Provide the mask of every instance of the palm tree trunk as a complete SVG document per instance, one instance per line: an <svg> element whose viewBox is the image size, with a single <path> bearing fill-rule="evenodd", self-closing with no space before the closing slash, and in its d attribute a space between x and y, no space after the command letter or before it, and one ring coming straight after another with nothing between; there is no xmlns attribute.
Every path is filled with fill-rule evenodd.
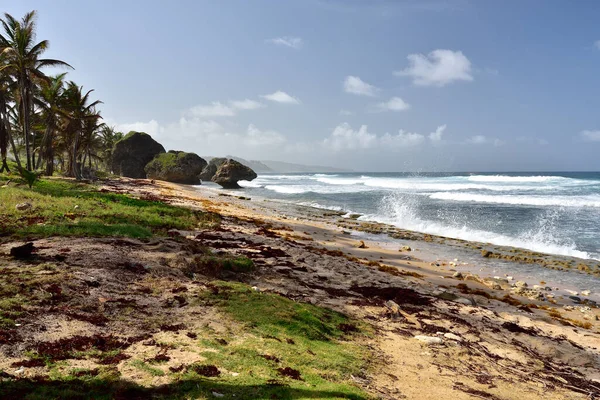
<svg viewBox="0 0 600 400"><path fill-rule="evenodd" d="M22 113L23 133L25 141L26 155L26 168L31 171L31 159L29 137L29 119L28 100L25 77L23 73L20 84L21 92L21 103Z"/></svg>
<svg viewBox="0 0 600 400"><path fill-rule="evenodd" d="M81 172L79 168L77 157L77 155L79 148L79 133L76 133L75 138L73 145L71 157L72 159L71 163L72 165L72 170L71 172L72 176L76 178L76 180L81 180Z"/></svg>
<svg viewBox="0 0 600 400"><path fill-rule="evenodd" d="M20 169L22 166L18 153L14 139L10 132L10 131L8 132L9 138L15 159L16 162Z"/></svg>
<svg viewBox="0 0 600 400"><path fill-rule="evenodd" d="M45 176L52 176L54 169L53 135L54 131L53 123L50 118L46 122L46 128L42 142L40 146L38 160L36 167L38 170L41 166L42 160L46 160Z"/></svg>

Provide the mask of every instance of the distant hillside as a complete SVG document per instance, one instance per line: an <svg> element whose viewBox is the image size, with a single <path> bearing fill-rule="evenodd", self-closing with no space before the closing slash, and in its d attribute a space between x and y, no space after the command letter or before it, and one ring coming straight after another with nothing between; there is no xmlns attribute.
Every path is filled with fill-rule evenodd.
<svg viewBox="0 0 600 400"><path fill-rule="evenodd" d="M350 170L323 166L316 166L297 164L278 161L266 160L261 161L255 160L246 160L242 158L229 155L225 158L231 158L251 168L258 173L312 173L325 172L329 173L338 172L350 172ZM204 157L208 161L215 157L209 156Z"/></svg>

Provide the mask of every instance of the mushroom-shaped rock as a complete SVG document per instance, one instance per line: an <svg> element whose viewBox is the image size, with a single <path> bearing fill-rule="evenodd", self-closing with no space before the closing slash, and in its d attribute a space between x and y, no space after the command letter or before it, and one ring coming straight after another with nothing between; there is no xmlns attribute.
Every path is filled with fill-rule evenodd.
<svg viewBox="0 0 600 400"><path fill-rule="evenodd" d="M153 139L150 135L140 132L131 131L122 139L117 142L114 147L111 165L112 171L116 174L132 178L141 179L146 178L145 166L158 154L165 153L164 147Z"/></svg>
<svg viewBox="0 0 600 400"><path fill-rule="evenodd" d="M229 159L218 167L216 172L212 179L213 182L217 183L223 187L229 189L240 188L237 182L241 180L251 181L257 177L257 174L250 168L232 159Z"/></svg>
<svg viewBox="0 0 600 400"><path fill-rule="evenodd" d="M199 174L207 165L206 161L194 153L189 153L178 151L170 151L166 153L159 154L151 161L146 165L145 170L149 179L154 179L177 183L190 184L200 184Z"/></svg>
<svg viewBox="0 0 600 400"><path fill-rule="evenodd" d="M204 181L209 181L212 179L216 172L219 166L227 161L227 158L220 158L216 157L211 159L208 163L208 165L204 168L200 174L199 178Z"/></svg>

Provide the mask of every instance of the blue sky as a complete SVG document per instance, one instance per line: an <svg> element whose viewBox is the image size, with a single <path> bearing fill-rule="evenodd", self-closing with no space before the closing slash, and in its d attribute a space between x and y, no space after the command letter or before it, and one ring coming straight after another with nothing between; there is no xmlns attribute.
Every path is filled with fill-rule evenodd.
<svg viewBox="0 0 600 400"><path fill-rule="evenodd" d="M63 59L76 68L68 75L86 88L94 88L106 121L124 130L145 130L170 149L194 151L201 155L226 155L338 166L359 170L391 171L600 170L600 41L600 3L593 1L429 1L306 0L290 1L108 1L100 2L20 0L3 8L17 18L33 8L39 11L38 38L51 40L48 56Z"/></svg>

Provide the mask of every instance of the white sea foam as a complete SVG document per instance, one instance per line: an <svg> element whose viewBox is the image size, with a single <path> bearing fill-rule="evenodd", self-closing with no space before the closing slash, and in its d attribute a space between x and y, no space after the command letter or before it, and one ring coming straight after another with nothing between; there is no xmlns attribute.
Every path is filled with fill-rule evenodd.
<svg viewBox="0 0 600 400"><path fill-rule="evenodd" d="M341 177L331 178L327 178L321 177L316 179L318 182L330 185L363 185L368 187L386 189L398 189L414 191L449 191L472 190L509 191L517 190L522 191L547 190L556 190L557 186L548 185L542 186L526 185L489 185L468 182L461 176L463 182L452 180L446 180L403 178L376 178L363 176L359 178L345 178Z"/></svg>
<svg viewBox="0 0 600 400"><path fill-rule="evenodd" d="M325 205L315 202L300 202L299 205L322 209L336 211L345 211L342 207L338 206Z"/></svg>
<svg viewBox="0 0 600 400"><path fill-rule="evenodd" d="M308 192L310 190L308 190L301 186L279 185L267 185L263 188L274 191L278 193L287 194L299 194Z"/></svg>
<svg viewBox="0 0 600 400"><path fill-rule="evenodd" d="M558 176L517 176L495 175L472 175L468 177L468 181L481 182L542 182L561 180L566 180L570 179Z"/></svg>
<svg viewBox="0 0 600 400"><path fill-rule="evenodd" d="M438 192L429 195L430 198L440 200L447 200L463 202L490 203L498 204L517 205L546 206L577 207L591 207L600 208L600 196L596 195L580 196L538 196L516 195L489 195L473 193L460 193Z"/></svg>
<svg viewBox="0 0 600 400"><path fill-rule="evenodd" d="M263 187L263 184L258 181L239 181L238 183L241 187L250 188L259 188Z"/></svg>
<svg viewBox="0 0 600 400"><path fill-rule="evenodd" d="M383 198L380 214L366 215L359 218L392 224L405 229L442 236L456 238L470 241L487 242L503 246L517 247L545 253L562 255L583 258L591 258L588 253L577 249L574 243L562 243L554 237L547 219L540 220L538 229L534 229L514 237L503 234L471 228L465 225L448 226L440 222L419 219L412 200L403 196L392 196Z"/></svg>

